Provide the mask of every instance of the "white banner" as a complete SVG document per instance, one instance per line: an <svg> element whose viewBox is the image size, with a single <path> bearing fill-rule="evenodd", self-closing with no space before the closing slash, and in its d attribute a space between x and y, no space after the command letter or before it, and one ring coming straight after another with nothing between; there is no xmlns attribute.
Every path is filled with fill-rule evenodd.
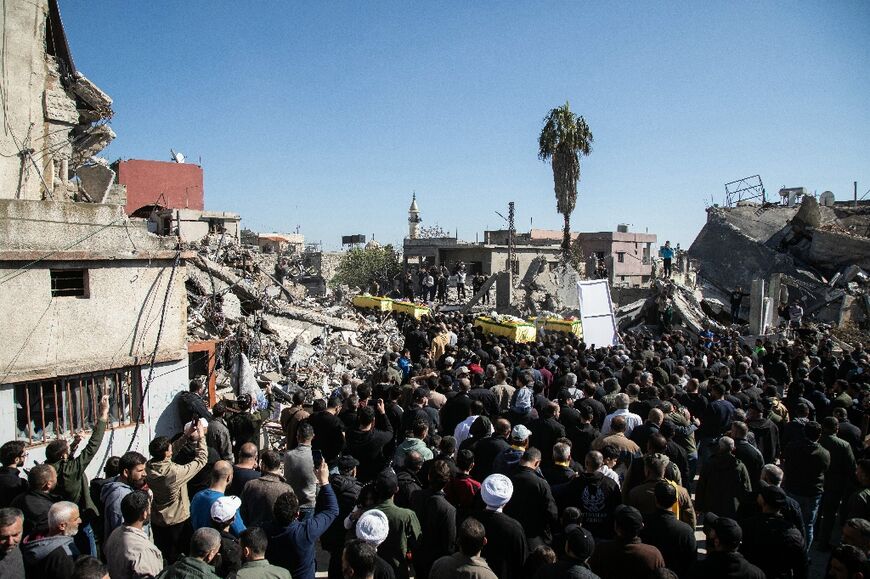
<svg viewBox="0 0 870 579"><path fill-rule="evenodd" d="M578 281L577 285L579 306L583 328L583 341L590 347L594 346L598 348L616 345L618 341L617 328L610 291L609 280L602 279L598 280Z"/></svg>

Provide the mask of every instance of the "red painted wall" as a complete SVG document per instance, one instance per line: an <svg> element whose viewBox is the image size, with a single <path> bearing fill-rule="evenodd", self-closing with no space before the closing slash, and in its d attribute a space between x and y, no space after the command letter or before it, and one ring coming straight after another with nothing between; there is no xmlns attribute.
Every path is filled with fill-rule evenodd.
<svg viewBox="0 0 870 579"><path fill-rule="evenodd" d="M116 169L118 183L127 186L127 203L124 211L129 215L143 206L155 204L174 209L189 209L204 210L203 170L200 166L193 164L144 160L118 161Z"/></svg>

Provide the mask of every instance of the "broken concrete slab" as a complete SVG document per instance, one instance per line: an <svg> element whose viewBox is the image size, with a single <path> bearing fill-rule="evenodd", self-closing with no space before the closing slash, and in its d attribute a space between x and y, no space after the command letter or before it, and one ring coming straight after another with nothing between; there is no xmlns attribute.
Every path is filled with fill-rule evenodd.
<svg viewBox="0 0 870 579"><path fill-rule="evenodd" d="M107 166L99 163L89 163L76 168L76 174L79 178L80 186L92 201L98 203L104 203L108 196L115 177L115 172Z"/></svg>

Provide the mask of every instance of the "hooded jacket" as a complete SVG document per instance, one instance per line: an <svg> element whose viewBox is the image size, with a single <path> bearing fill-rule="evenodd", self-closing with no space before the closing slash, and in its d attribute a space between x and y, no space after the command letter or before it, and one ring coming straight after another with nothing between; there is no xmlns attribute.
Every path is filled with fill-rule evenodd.
<svg viewBox="0 0 870 579"><path fill-rule="evenodd" d="M747 469L735 456L729 453L719 453L712 456L703 468L696 489L696 509L700 512L712 512L720 516L735 518L741 502L751 495L751 485Z"/></svg>
<svg viewBox="0 0 870 579"><path fill-rule="evenodd" d="M124 524L121 509L121 500L133 491L132 487L115 477L104 484L101 489L100 498L103 508L103 516L104 538L108 539L114 529Z"/></svg>
<svg viewBox="0 0 870 579"><path fill-rule="evenodd" d="M398 447L395 453L394 460L394 468L399 468L404 466L405 457L411 452L415 451L421 454L424 461L431 460L434 456L432 450L428 448L425 442L417 438L406 438Z"/></svg>
<svg viewBox="0 0 870 579"><path fill-rule="evenodd" d="M214 567L197 558L189 557L184 557L171 566L166 568L160 576L160 579L220 579L214 572Z"/></svg>
<svg viewBox="0 0 870 579"><path fill-rule="evenodd" d="M74 543L73 536L56 535L29 542L20 546L28 577L40 577L45 578L68 577L72 575L75 557L80 554Z"/></svg>

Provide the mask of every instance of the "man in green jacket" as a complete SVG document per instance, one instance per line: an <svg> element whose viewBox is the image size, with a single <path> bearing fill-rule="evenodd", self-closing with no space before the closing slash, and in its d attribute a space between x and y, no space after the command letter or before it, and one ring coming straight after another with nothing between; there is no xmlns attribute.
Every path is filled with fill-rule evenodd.
<svg viewBox="0 0 870 579"><path fill-rule="evenodd" d="M97 555L95 539L90 522L99 516L99 511L94 503L89 490L89 483L85 472L101 445L108 422L109 396L104 394L99 403L99 416L94 424L92 434L86 446L77 458L71 458L77 444L81 440L81 436L76 434L72 450L67 440L59 439L50 442L46 448L46 463L54 467L57 474L57 485L54 491L64 499L76 504L79 508L83 523L76 538L76 542L79 549L90 553L92 557Z"/></svg>
<svg viewBox="0 0 870 579"><path fill-rule="evenodd" d="M211 564L219 552L221 544L219 532L214 528L204 527L194 531L190 544L190 555L181 557L177 562L167 568L159 575L157 579L220 579L214 572L214 568Z"/></svg>
<svg viewBox="0 0 870 579"><path fill-rule="evenodd" d="M245 562L242 567L233 575L234 579L292 579L289 570L271 564L266 560L265 555L268 544L267 534L260 527L252 527L245 530L240 537L240 541Z"/></svg>
<svg viewBox="0 0 870 579"><path fill-rule="evenodd" d="M387 519L389 526L389 532L387 538L378 549L378 553L393 569L397 579L406 579L409 575L409 571L407 553L412 551L421 535L421 527L417 516L414 511L399 507L394 504L393 498L398 491L398 481L396 475L390 470L385 470L375 480L374 486L378 497L381 502L373 507L383 512Z"/></svg>

